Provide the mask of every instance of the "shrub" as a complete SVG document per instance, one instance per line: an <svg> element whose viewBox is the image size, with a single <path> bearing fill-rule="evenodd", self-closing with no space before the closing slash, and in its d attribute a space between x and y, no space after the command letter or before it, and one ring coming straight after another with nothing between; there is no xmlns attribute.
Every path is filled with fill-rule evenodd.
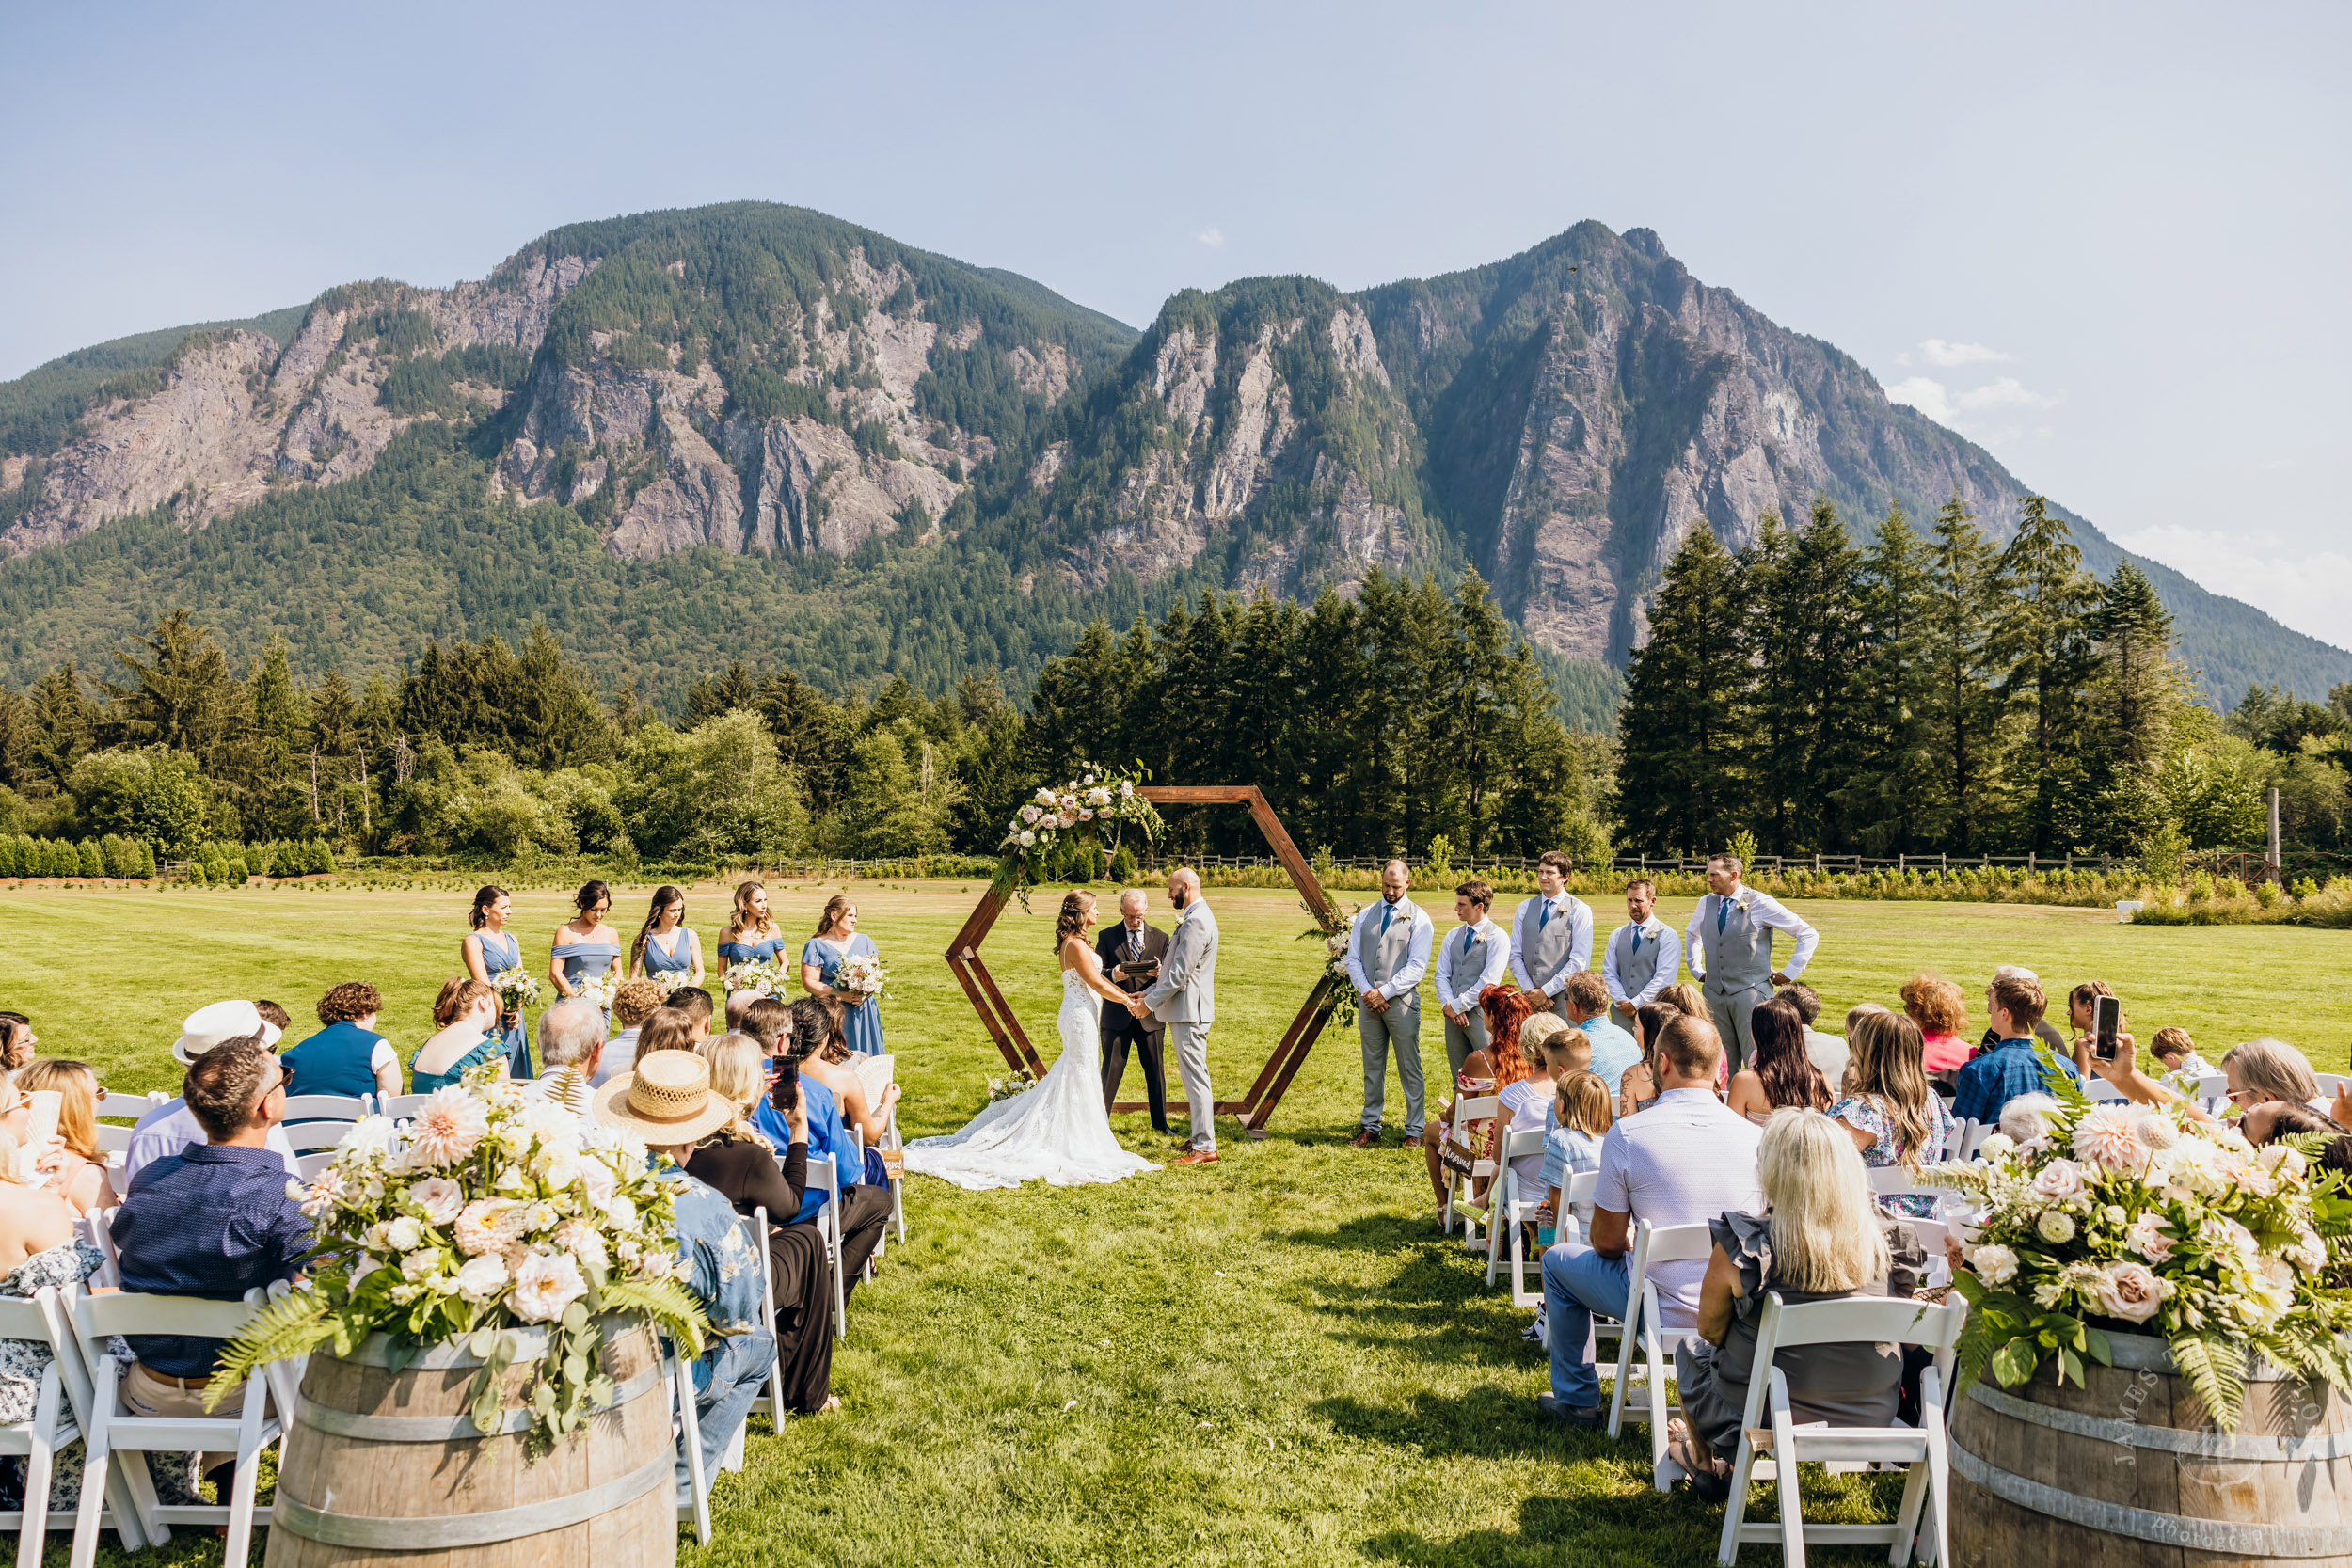
<svg viewBox="0 0 2352 1568"><path fill-rule="evenodd" d="M186 868L185 879L190 885L199 886L207 885L209 879L204 863L200 860L188 862Z"/></svg>
<svg viewBox="0 0 2352 1568"><path fill-rule="evenodd" d="M1132 848L1122 844L1113 857L1110 871L1110 879L1122 886L1132 885L1137 879L1138 865Z"/></svg>
<svg viewBox="0 0 2352 1568"><path fill-rule="evenodd" d="M86 837L77 847L78 873L85 878L102 878L107 875L107 868L97 839Z"/></svg>

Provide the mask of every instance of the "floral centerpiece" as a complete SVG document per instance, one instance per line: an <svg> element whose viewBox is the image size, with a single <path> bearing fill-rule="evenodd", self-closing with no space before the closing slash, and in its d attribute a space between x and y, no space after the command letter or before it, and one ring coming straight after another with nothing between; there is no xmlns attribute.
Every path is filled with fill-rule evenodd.
<svg viewBox="0 0 2352 1568"><path fill-rule="evenodd" d="M540 999L540 987L538 979L518 966L498 972L491 976L490 984L498 992L501 1013L514 1013Z"/></svg>
<svg viewBox="0 0 2352 1568"><path fill-rule="evenodd" d="M1299 936L1298 941L1320 941L1325 957L1323 974L1328 990L1326 1004L1333 1022L1343 1028L1354 1022L1359 1001L1346 965L1353 921L1360 906L1350 906L1343 912L1336 903L1327 902L1320 911L1311 901L1302 900L1302 905L1318 923Z"/></svg>
<svg viewBox="0 0 2352 1568"><path fill-rule="evenodd" d="M841 964L834 982L837 989L852 991L867 998L880 997L883 992L888 980L887 973L878 954L863 954L850 957Z"/></svg>
<svg viewBox="0 0 2352 1568"><path fill-rule="evenodd" d="M773 960L744 960L731 964L723 974L722 982L728 995L746 990L763 998L784 995L785 984L779 966Z"/></svg>
<svg viewBox="0 0 2352 1568"><path fill-rule="evenodd" d="M2342 1337L2352 1327L2352 1292L2333 1283L2352 1229L2352 1203L2342 1178L2316 1165L2299 1139L2255 1149L2235 1128L2192 1117L2182 1101L2160 1106L2090 1101L2040 1046L2049 1092L2060 1102L2043 1135L2022 1146L1998 1133L1986 1140L1980 1161L1930 1166L1922 1180L1964 1191L1981 1209L1954 1285L1972 1307L1959 1349L1961 1387L1988 1369L2003 1386L2025 1384L2044 1362L2055 1362L2060 1380L2083 1381L2083 1357L2109 1364L2108 1331L2158 1335L2219 1428L2236 1430L2250 1354L2341 1390L2352 1387L2352 1361Z"/></svg>
<svg viewBox="0 0 2352 1568"><path fill-rule="evenodd" d="M1166 827L1156 808L1138 791L1142 771L1121 776L1096 763L1085 763L1080 776L1058 786L1041 786L1018 809L1000 846L999 864L993 882L997 889L1018 891L1024 898L1035 866L1045 863L1056 848L1069 842L1103 844L1106 826L1111 845L1117 844L1121 828L1132 823L1149 842Z"/></svg>
<svg viewBox="0 0 2352 1568"><path fill-rule="evenodd" d="M487 1435L504 1419L498 1378L519 1354L514 1328L544 1328L548 1345L525 1394L536 1446L567 1435L612 1389L596 1353L613 1322L649 1321L696 1354L707 1325L699 1305L680 1283L672 1220L675 1186L652 1175L644 1148L617 1132L585 1128L566 1107L508 1083L482 1081L437 1090L405 1123L369 1116L344 1136L328 1166L308 1184L290 1180L287 1191L314 1221L317 1249L306 1281L261 1311L224 1354L215 1397L261 1366L326 1346L348 1357L373 1333L389 1336L394 1370L428 1345L461 1339L485 1362L471 1391L471 1421Z"/></svg>

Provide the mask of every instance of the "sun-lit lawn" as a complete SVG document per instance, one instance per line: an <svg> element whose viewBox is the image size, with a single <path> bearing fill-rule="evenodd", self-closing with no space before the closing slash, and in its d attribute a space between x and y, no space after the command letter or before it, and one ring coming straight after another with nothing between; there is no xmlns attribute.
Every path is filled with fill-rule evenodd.
<svg viewBox="0 0 2352 1568"><path fill-rule="evenodd" d="M1434 1227L1418 1162L1398 1149L1351 1150L1359 1072L1352 1032L1320 1042L1262 1143L1221 1124L1222 1164L1089 1189L966 1194L917 1178L907 1194L912 1236L857 1299L834 1378L846 1410L755 1435L749 1470L719 1483L717 1542L687 1559L713 1563L1000 1564L1127 1562L1677 1563L1708 1560L1721 1514L1648 1490L1645 1447L1538 1424L1543 1359L1517 1336L1525 1320ZM79 1055L134 1089L175 1084L167 1050L184 1012L222 995L273 995L302 1019L328 984L366 977L387 993L386 1028L406 1053L423 1037L431 993L456 967L462 895L261 890L0 893L1 1002L34 1017L45 1053ZM2267 1031L2301 1044L2323 1069L2346 1068L2352 1005L2336 987L2352 937L2287 927L2137 928L2094 911L1858 901L1800 906L1826 935L1812 979L1836 1014L1931 965L1978 993L1992 963L2027 962L2056 985L2097 974L2117 985L2137 1027L2184 1022L2208 1049ZM860 884L851 890L894 974L884 1019L908 1089L902 1119L911 1136L961 1125L1001 1063L940 958L978 884ZM1293 895L1212 888L1225 937L1213 1067L1221 1093L1238 1097L1292 1015L1315 966ZM1039 892L1030 912L1009 909L985 948L993 970L1048 1054L1058 987L1049 949L1055 893ZM836 884L773 887L780 921L797 941ZM526 953L543 961L562 897L521 895ZM1859 1508L1874 1490L1851 1478L1809 1491L1820 1511ZM689 915L713 945L724 894L694 891ZM183 1533L156 1561L214 1562L215 1543ZM1131 1148L1168 1153L1139 1115L1120 1121ZM633 890L615 911L626 932L643 910ZM1876 1561L1880 1554L1822 1552L1821 1561Z"/></svg>

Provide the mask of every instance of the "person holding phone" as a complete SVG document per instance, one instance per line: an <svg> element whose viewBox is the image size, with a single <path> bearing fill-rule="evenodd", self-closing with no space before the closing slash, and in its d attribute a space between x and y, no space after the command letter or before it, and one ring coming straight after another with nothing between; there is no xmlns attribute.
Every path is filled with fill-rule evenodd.
<svg viewBox="0 0 2352 1568"><path fill-rule="evenodd" d="M2078 1075L2089 1075L2094 1044L2094 1013L2101 1000L2114 1000L2117 994L2108 982L2095 979L2076 985L2070 992L2068 999L2070 1039L2069 1046ZM2115 1030L2109 1030L2110 1035L2123 1027L2119 1018Z"/></svg>

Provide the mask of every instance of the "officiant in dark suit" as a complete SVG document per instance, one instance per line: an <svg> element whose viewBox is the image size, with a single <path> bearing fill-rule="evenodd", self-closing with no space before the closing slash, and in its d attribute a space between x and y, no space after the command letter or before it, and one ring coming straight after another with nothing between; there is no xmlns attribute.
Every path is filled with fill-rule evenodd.
<svg viewBox="0 0 2352 1568"><path fill-rule="evenodd" d="M1138 1052L1146 1077L1149 1106L1154 1130L1164 1133L1170 1132L1167 1117L1167 1090L1163 1051L1166 1026L1151 1016L1138 1019L1125 1009L1105 1005L1102 1021L1102 1061L1105 1109L1116 1101L1132 1045ZM1157 964L1169 947L1168 933L1146 923L1147 898L1141 890L1128 890L1120 897L1121 923L1106 927L1098 938L1097 952L1105 974L1122 990L1136 995L1147 990L1152 977L1147 974L1121 974L1119 964Z"/></svg>

